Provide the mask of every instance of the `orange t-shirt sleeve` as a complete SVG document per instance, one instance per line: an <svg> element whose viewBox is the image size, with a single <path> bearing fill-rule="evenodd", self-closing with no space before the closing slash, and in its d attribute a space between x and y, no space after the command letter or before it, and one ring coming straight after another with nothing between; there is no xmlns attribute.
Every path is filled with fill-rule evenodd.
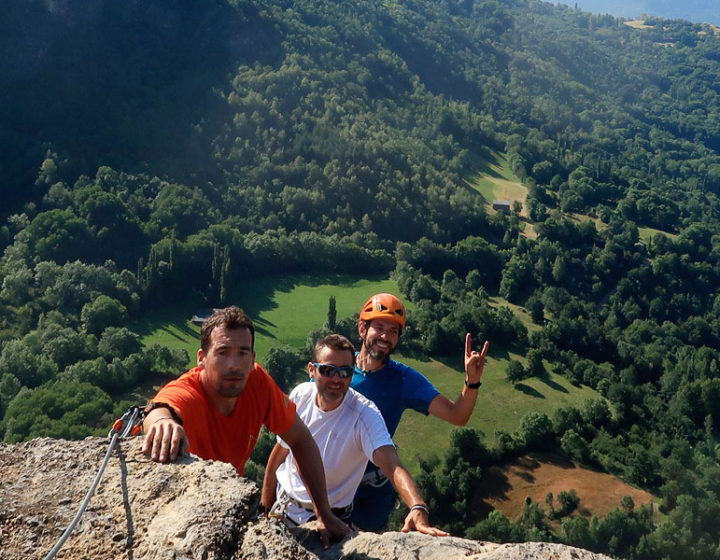
<svg viewBox="0 0 720 560"><path fill-rule="evenodd" d="M170 405L185 423L187 420L188 413L192 408L194 404L197 408L199 398L202 398L199 392L199 382L193 383L193 376L197 380L198 368L194 368L161 388L151 402L162 402Z"/></svg>
<svg viewBox="0 0 720 560"><path fill-rule="evenodd" d="M262 375L265 391L268 396L268 408L263 424L272 432L276 434L281 434L290 429L295 420L296 413L296 409L295 405L271 377L263 368L256 364L256 372Z"/></svg>

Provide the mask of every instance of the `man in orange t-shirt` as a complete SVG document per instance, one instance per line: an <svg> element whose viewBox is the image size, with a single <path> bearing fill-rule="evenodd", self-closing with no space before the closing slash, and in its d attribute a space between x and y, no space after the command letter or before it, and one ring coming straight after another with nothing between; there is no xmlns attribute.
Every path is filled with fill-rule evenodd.
<svg viewBox="0 0 720 560"><path fill-rule="evenodd" d="M161 389L154 398L153 402L170 404L183 420L183 427L189 443L189 451L203 458L231 463L242 477L244 473L244 467L254 448L263 424L273 433L283 433L290 429L295 420L295 406L281 390L264 369L255 363L249 375L245 386L229 416L224 415L214 406L202 386L202 367L193 368Z"/></svg>
<svg viewBox="0 0 720 560"><path fill-rule="evenodd" d="M161 389L146 410L143 428L145 435L143 450L152 460L162 462L172 461L187 450L204 458L232 463L241 475L263 424L289 444L297 461L299 469L310 491L323 540L327 542L330 536L344 538L350 531L349 527L332 513L329 505L321 456L312 436L295 411L295 407L265 371L255 362L254 341L254 325L241 309L234 306L215 311L201 326L201 346L197 354L197 366Z"/></svg>

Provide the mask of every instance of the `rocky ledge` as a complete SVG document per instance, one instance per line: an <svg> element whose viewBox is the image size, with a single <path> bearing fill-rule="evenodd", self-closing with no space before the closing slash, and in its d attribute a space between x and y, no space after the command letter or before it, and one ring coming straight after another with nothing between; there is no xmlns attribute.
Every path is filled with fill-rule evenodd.
<svg viewBox="0 0 720 560"><path fill-rule="evenodd" d="M358 533L324 550L311 525L291 533L278 521L254 518L260 491L254 483L238 476L230 465L187 457L174 464L164 465L151 462L142 454L140 437L120 441L113 451L101 480L84 513L55 558L79 560L102 560L126 558L132 560L191 559L195 560L284 559L309 560L455 560L611 560L605 556L566 546L544 543L496 544L452 537L435 538L415 533ZM99 438L71 441L42 438L19 444L0 446L0 558L7 560L45 559L75 516L94 480L108 450L109 440Z"/></svg>

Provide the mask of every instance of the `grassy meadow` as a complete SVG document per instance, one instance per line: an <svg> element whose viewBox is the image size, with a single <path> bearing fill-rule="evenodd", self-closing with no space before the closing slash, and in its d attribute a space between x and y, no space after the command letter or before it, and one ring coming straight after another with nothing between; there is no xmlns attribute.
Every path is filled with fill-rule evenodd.
<svg viewBox="0 0 720 560"><path fill-rule="evenodd" d="M482 432L486 445L493 445L496 431L514 432L518 427L522 416L530 411L544 412L549 415L557 408L570 405L579 406L586 400L598 396L593 389L574 386L565 378L549 373L542 378L532 378L513 386L505 380L505 369L507 362L507 354L503 352L494 352L491 341L490 356L487 361L475 409L468 425ZM419 458L427 458L434 454L441 458L448 447L449 439L454 426L430 416L425 416L414 411L405 411L394 438L404 463L413 473L417 473ZM407 358L400 358L406 363L424 373L445 397L455 399L461 391L464 379L464 373L461 367L451 368L437 361L422 362ZM461 358L462 348L458 348L458 357Z"/></svg>
<svg viewBox="0 0 720 560"><path fill-rule="evenodd" d="M248 284L239 288L233 302L246 310L256 324L256 349L258 362L262 364L268 349L286 344L298 348L304 346L307 334L326 322L329 296L335 296L338 318L354 315L370 295L381 291L398 292L396 283L389 279L371 279L352 277L298 277ZM509 358L521 359L502 348L492 347L492 341L477 406L469 424L483 433L487 444L491 446L496 430L512 432L518 427L520 418L528 411L534 410L550 414L556 407L579 404L596 394L591 389L574 387L565 379L548 372L547 377L529 379L514 387L505 380L505 367ZM418 472L418 458L434 454L443 457L453 426L430 417L426 417L413 411L406 411L395 438L403 460L411 471ZM136 324L136 331L141 333L144 345L156 343L187 350L190 360L187 367L194 365L199 341L199 327L191 323L190 319L199 306L183 303ZM462 345L458 345L457 356L447 363L434 360L422 361L405 357L399 354L394 357L424 373L443 394L453 399L459 394L463 384ZM150 398L163 380L151 380L139 390L140 396ZM510 306L528 328L535 328L522 308ZM502 298L491 298L491 306L508 305ZM474 340L474 347L481 347L482 341Z"/></svg>
<svg viewBox="0 0 720 560"><path fill-rule="evenodd" d="M527 188L512 171L505 155L492 151L485 155L485 160L478 159L477 164L478 169L477 173L466 180L467 185L482 195L486 202L486 207L489 212L496 212L492 208L492 200L507 200L511 202L517 201L521 203L522 207L519 215L523 223L523 235L532 239L536 238L537 234L528 216L526 206Z"/></svg>
<svg viewBox="0 0 720 560"><path fill-rule="evenodd" d="M524 203L527 193L527 188L521 184L520 179L514 175L504 154L498 152L490 151L489 153L477 158L475 164L477 168L477 173L467 179L467 184L485 198L489 207L494 199L511 200L518 200Z"/></svg>
<svg viewBox="0 0 720 560"><path fill-rule="evenodd" d="M256 331L255 348L258 362L262 364L268 349L287 344L298 348L304 346L308 332L322 326L327 319L328 303L331 296L336 298L337 318L350 316L357 312L371 294L382 291L397 292L397 283L388 279L371 279L347 277L313 277L280 278L249 283L238 288L229 303L242 307L255 323ZM187 367L194 366L199 345L199 327L191 322L192 315L204 305L182 302L172 309L168 309L133 325L135 331L141 335L143 344L160 344L173 348L185 349L191 357Z"/></svg>
<svg viewBox="0 0 720 560"><path fill-rule="evenodd" d="M649 227L638 227L638 231L640 240L646 243L651 243L654 236L661 234L666 236L674 241L678 238L677 234Z"/></svg>

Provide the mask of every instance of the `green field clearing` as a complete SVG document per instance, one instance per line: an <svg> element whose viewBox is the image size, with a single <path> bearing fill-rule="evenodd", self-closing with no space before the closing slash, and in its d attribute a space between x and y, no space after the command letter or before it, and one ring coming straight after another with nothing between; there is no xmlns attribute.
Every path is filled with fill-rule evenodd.
<svg viewBox="0 0 720 560"><path fill-rule="evenodd" d="M262 364L268 349L286 344L298 348L304 346L307 334L326 322L329 296L336 297L338 318L353 316L371 294L386 291L397 293L397 284L389 279L371 279L352 277L295 277L271 279L243 286L234 302L244 308L256 324L256 349L258 362ZM551 413L560 406L579 406L587 399L598 396L592 389L575 387L564 378L549 373L544 379L532 378L514 387L505 380L505 370L508 358L523 359L491 344L491 347L475 411L468 425L482 431L487 445L492 445L496 430L512 432L518 428L521 417L529 411ZM434 454L442 458L454 427L433 417L426 417L413 411L406 411L395 437L402 458L410 470L417 474L418 468L417 458ZM199 341L199 328L189 321L197 307L185 302L134 325L144 344L162 344L172 348L184 348L191 358L188 367L194 365ZM458 344L457 358L446 364L435 360L421 361L401 356L395 357L426 375L443 394L453 399L460 393L464 378L461 361L463 348ZM539 328L530 321L526 311L499 298L491 298L491 306L507 305L529 329ZM138 396L149 398L165 379L151 380L138 389ZM482 341L474 340L474 347L481 347Z"/></svg>
<svg viewBox="0 0 720 560"><path fill-rule="evenodd" d="M634 20L626 21L622 22L626 25L635 29L649 29L653 27L650 25L646 25L645 20L646 19L636 19Z"/></svg>
<svg viewBox="0 0 720 560"><path fill-rule="evenodd" d="M518 200L524 203L527 193L527 188L521 184L520 179L513 174L504 155L494 152L491 154L493 162L486 165L485 169L467 180L467 184L481 194L485 199L489 206L493 199L511 200Z"/></svg>
<svg viewBox="0 0 720 560"><path fill-rule="evenodd" d="M327 319L328 303L330 296L336 297L337 318L347 317L359 312L360 308L371 294L384 291L398 293L397 283L388 279L371 279L340 276L324 278L306 277L267 279L244 286L236 292L243 295L233 299L232 303L243 308L252 319L256 327L256 337L255 346L258 362L263 363L265 355L270 348L288 344L294 347L303 347L309 332L322 326ZM140 322L136 323L131 327L141 335L142 343L146 345L159 344L172 348L186 349L190 357L189 367L194 365L199 342L199 326L193 325L190 320L194 312L203 306L186 301Z"/></svg>
<svg viewBox="0 0 720 560"><path fill-rule="evenodd" d="M499 296L488 297L488 305L491 307L496 309L500 307L508 307L516 318L523 324L528 331L529 334L542 328L542 327L532 321L530 314L524 307L514 304Z"/></svg>
<svg viewBox="0 0 720 560"><path fill-rule="evenodd" d="M487 160L478 160L479 171L466 180L467 185L482 195L490 212L495 212L492 208L492 200L507 200L511 202L518 201L523 205L519 215L523 221L522 233L526 237L534 239L538 236L528 217L526 208L527 188L512 171L505 155L495 152L490 152Z"/></svg>
<svg viewBox="0 0 720 560"><path fill-rule="evenodd" d="M673 240L677 239L678 235L653 228L647 227L638 227L639 236L640 240L648 244L654 236L660 234L664 235Z"/></svg>
<svg viewBox="0 0 720 560"><path fill-rule="evenodd" d="M575 221L581 223L591 222L594 224L597 231L601 231L607 228L607 224L604 223L600 218L573 212L567 214Z"/></svg>
<svg viewBox="0 0 720 560"><path fill-rule="evenodd" d="M467 425L483 432L486 445L492 446L496 430L511 432L516 430L523 415L530 411L543 412L550 416L555 409L566 406L580 406L584 401L598 396L595 391L586 387L576 387L563 377L550 373L542 379L534 378L526 380L514 387L505 380L505 370L507 363L505 356L499 359L490 356L487 360L475 410ZM403 462L416 475L418 471L418 457L427 457L434 454L441 458L447 449L450 436L454 426L433 417L427 417L414 411L405 411L394 438ZM463 386L464 374L461 368L451 368L437 361L422 362L403 357L399 359L427 376L442 394L452 399L456 398ZM462 348L458 348L458 360L461 356ZM491 342L490 355L494 351Z"/></svg>

